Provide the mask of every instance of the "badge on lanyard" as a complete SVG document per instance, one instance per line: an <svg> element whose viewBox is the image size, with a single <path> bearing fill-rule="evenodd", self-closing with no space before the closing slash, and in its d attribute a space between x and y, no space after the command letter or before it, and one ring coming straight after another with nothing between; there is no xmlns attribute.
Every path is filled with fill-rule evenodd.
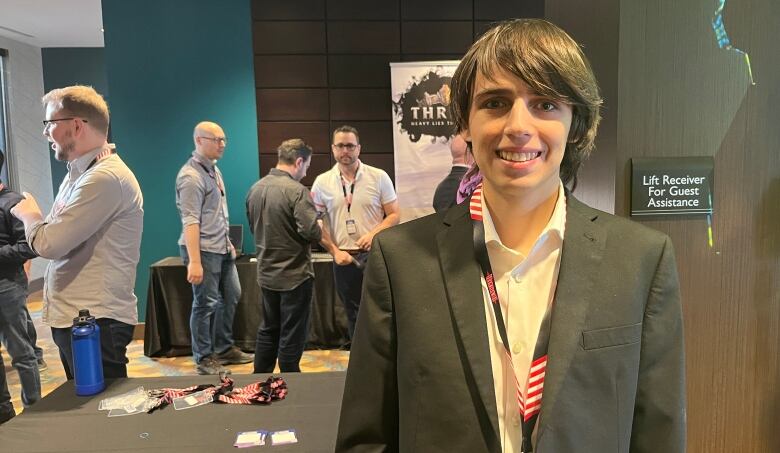
<svg viewBox="0 0 780 453"><path fill-rule="evenodd" d="M356 223L354 219L347 219L346 222L346 227L348 234L352 235L353 234L357 234L357 230Z"/></svg>

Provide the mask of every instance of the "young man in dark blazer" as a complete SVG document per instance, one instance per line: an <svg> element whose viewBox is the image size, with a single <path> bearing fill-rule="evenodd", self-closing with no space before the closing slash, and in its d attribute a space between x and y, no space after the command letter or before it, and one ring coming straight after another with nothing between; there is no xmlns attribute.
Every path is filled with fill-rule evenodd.
<svg viewBox="0 0 780 453"><path fill-rule="evenodd" d="M681 453L685 451L685 388L681 306L674 254L668 236L584 205L571 196L579 166L593 148L601 101L593 72L577 44L561 29L538 18L503 22L484 34L465 55L452 79L452 117L475 157L478 182L469 202L383 232L375 238L365 276L363 300L350 357L336 451L467 452L650 452Z"/></svg>

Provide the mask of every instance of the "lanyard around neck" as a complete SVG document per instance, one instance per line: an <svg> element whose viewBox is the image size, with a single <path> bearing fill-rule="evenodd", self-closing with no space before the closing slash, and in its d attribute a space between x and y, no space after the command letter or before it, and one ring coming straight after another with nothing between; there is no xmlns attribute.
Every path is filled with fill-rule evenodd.
<svg viewBox="0 0 780 453"><path fill-rule="evenodd" d="M224 185L216 170L216 167L213 168L213 170L209 170L206 165L197 158L193 157L192 159L195 160L208 175L214 179L220 191L222 197L226 196L225 195Z"/></svg>
<svg viewBox="0 0 780 453"><path fill-rule="evenodd" d="M355 174L350 184L350 188L349 195L347 192L345 179L339 170L339 175L342 189L344 197L346 202L347 208L347 212L350 213L351 209L356 182L357 174L357 168Z"/></svg>
<svg viewBox="0 0 780 453"><path fill-rule="evenodd" d="M74 170L73 162L69 163L69 174L68 178L69 184L65 190L58 192L55 198L55 203L52 207L50 215L54 216L58 216L66 205L65 199L67 200L75 187L74 182L83 176L89 170L99 162L111 155L116 154L116 150L112 148L104 148L101 152L97 154L84 170L75 179L71 179L75 173L70 173L72 171L79 171L76 169Z"/></svg>
<svg viewBox="0 0 780 453"><path fill-rule="evenodd" d="M473 232L473 241L475 254L487 286L496 321L496 325L504 347L507 359L514 377L522 432L522 453L529 453L533 451L531 439L541 408L551 325L551 307L548 306L541 324L527 381L525 398L523 395L521 382L515 372L505 324L496 287L485 239L485 233L482 212L482 184L475 189L470 201L470 216L472 220Z"/></svg>
<svg viewBox="0 0 780 453"><path fill-rule="evenodd" d="M103 150L97 155L95 157L86 168L84 171L84 173L91 168L97 163L101 160L113 154L116 154L116 150L108 148Z"/></svg>

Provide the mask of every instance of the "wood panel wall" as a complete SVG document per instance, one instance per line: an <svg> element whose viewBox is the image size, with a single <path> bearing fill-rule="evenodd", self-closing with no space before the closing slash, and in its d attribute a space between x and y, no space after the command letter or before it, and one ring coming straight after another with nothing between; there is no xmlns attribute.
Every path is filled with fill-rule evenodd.
<svg viewBox="0 0 780 453"><path fill-rule="evenodd" d="M359 130L362 147L361 159L368 164L383 168L393 179L394 173L390 79L389 62L458 59L491 22L512 17L544 17L544 0L509 2L499 0L301 0L282 2L275 0L252 0L260 169L258 174L263 175L276 164L276 149L283 139L299 137L314 147L314 154L309 174L302 182L309 185L316 176L334 165L330 149L331 131L342 124L351 124Z"/></svg>
<svg viewBox="0 0 780 453"><path fill-rule="evenodd" d="M780 311L780 129L776 124L780 116L780 63L777 33L780 28L780 12L774 0L727 0L723 17L732 45L749 53L756 84L751 86L744 56L733 50L718 48L712 26L716 2L709 0L647 0L642 2L623 0L546 0L545 17L571 33L591 60L605 100L603 121L594 154L581 173L580 189L574 194L607 211L609 194L614 193L614 213L628 217L630 210L630 159L636 157L715 156L713 248L707 244L707 219L700 217L633 219L670 235L676 250L681 286L685 326L687 381L688 453L722 453L731 452L772 453L780 451Z"/></svg>
<svg viewBox="0 0 780 453"><path fill-rule="evenodd" d="M751 87L744 57L735 51L717 47L711 24L716 2L709 0L652 0L641 2L620 1L620 6L616 212L624 216L629 212L629 160L634 157L715 156L713 247L707 245L707 221L701 217L647 220L642 222L670 235L676 248L684 310L686 347L688 410L688 451L692 453L739 452L772 453L780 451L780 349L780 127L780 63L777 32L780 28L780 11L775 0L727 0L724 21L733 46L748 51L757 85Z"/></svg>

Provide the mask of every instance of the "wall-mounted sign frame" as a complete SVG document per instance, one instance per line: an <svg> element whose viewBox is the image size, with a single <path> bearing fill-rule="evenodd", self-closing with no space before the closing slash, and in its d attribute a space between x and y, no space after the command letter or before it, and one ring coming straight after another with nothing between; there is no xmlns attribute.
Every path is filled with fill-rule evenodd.
<svg viewBox="0 0 780 453"><path fill-rule="evenodd" d="M677 158L635 158L631 159L632 169L631 192L631 216L698 215L707 215L713 213L713 194L714 161L712 157L679 157Z"/></svg>

